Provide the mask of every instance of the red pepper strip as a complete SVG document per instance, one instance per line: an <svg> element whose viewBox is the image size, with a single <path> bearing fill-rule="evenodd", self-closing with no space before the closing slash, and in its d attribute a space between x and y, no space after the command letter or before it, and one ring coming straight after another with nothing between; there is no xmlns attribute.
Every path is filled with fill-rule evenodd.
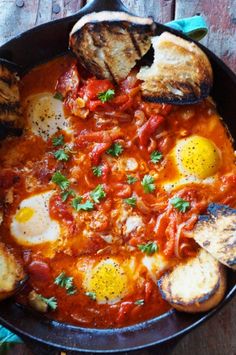
<svg viewBox="0 0 236 355"><path fill-rule="evenodd" d="M105 182L107 181L109 173L110 173L110 168L108 164L107 163L103 163L102 170L102 181Z"/></svg>
<svg viewBox="0 0 236 355"><path fill-rule="evenodd" d="M139 131L138 135L141 146L147 146L149 141L149 139L151 136L163 122L164 121L164 117L160 115L152 115L149 119L139 130Z"/></svg>
<svg viewBox="0 0 236 355"><path fill-rule="evenodd" d="M90 154L91 160L92 160L92 164L96 166L97 165L98 165L102 154L110 147L111 143L112 142L107 142L109 143L100 143L96 144L94 148L92 150Z"/></svg>
<svg viewBox="0 0 236 355"><path fill-rule="evenodd" d="M131 309L134 305L133 302L128 301L126 302L122 302L122 303L119 310L117 318L117 322L118 324L122 324L127 314Z"/></svg>
<svg viewBox="0 0 236 355"><path fill-rule="evenodd" d="M130 196L132 192L130 185L123 183L114 183L111 187L115 195L116 196L122 198L126 198L130 197Z"/></svg>
<svg viewBox="0 0 236 355"><path fill-rule="evenodd" d="M145 294L144 299L146 304L150 299L153 289L153 283L149 281L148 280L145 284Z"/></svg>
<svg viewBox="0 0 236 355"><path fill-rule="evenodd" d="M113 130L103 131L97 131L99 132L93 131L87 131L81 132L77 138L76 137L76 142L79 146L80 144L92 142L93 143L110 143L111 146L112 142L113 141L119 138L123 135L119 128L118 130L111 131Z"/></svg>
<svg viewBox="0 0 236 355"><path fill-rule="evenodd" d="M168 115L172 110L173 106L168 104L163 104L161 110L161 114L164 116Z"/></svg>
<svg viewBox="0 0 236 355"><path fill-rule="evenodd" d="M172 219L169 224L167 228L165 233L167 238L167 240L164 251L163 252L165 256L170 257L174 254L175 235L176 233L176 221L173 219Z"/></svg>

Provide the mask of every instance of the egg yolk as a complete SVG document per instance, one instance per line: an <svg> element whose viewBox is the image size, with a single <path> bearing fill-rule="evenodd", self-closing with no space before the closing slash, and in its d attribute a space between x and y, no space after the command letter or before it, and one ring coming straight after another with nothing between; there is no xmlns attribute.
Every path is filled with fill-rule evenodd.
<svg viewBox="0 0 236 355"><path fill-rule="evenodd" d="M177 162L178 167L181 173L185 175L191 175L200 179L204 179L213 175L217 172L220 162L220 156L217 148L213 142L203 137L195 135L182 140L177 144L174 150L175 155Z"/></svg>
<svg viewBox="0 0 236 355"><path fill-rule="evenodd" d="M87 278L85 285L86 290L89 292L94 292L96 295L96 299L98 303L114 303L118 301L123 297L126 292L127 286L127 278L124 272L118 263L113 260L109 259L99 263L95 268L93 268L91 272Z"/></svg>
<svg viewBox="0 0 236 355"><path fill-rule="evenodd" d="M16 221L20 223L25 223L30 220L33 216L35 212L34 211L32 208L28 207L24 207L22 208L18 211L18 212L15 217Z"/></svg>

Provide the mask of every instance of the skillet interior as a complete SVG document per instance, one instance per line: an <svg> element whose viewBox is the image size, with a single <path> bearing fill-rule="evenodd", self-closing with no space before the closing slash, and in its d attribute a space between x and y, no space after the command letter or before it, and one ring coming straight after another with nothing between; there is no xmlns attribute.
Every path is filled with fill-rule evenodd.
<svg viewBox="0 0 236 355"><path fill-rule="evenodd" d="M37 315L17 306L9 300L0 303L0 322L20 335L42 343L55 346L61 349L100 353L126 351L138 349L172 340L190 330L210 317L226 303L236 292L236 274L229 272L228 290L225 298L219 306L210 312L199 315L191 315L178 313L173 311L160 317L141 324L119 329L107 330L87 329L51 322ZM48 60L67 51L68 39L68 34L74 23L83 15L94 10L126 10L119 1L99 0L94 0L76 15L34 28L15 38L0 48L0 57L13 61L27 70L31 67ZM236 110L236 77L221 60L203 46L201 46L211 60L214 73L214 84L212 95L217 104L218 110L223 117L230 130L232 136L236 139L236 122L234 118ZM157 24L157 35L167 29L164 25ZM181 36L178 32L169 29L168 31Z"/></svg>

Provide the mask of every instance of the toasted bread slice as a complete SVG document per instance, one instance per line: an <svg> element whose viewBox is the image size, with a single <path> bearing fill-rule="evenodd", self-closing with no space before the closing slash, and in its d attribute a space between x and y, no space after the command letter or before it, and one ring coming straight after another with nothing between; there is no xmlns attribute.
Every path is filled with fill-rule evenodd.
<svg viewBox="0 0 236 355"><path fill-rule="evenodd" d="M19 126L19 121L21 117L20 100L19 87L18 85L19 81L16 73L8 68L0 61L0 123L7 124L14 127Z"/></svg>
<svg viewBox="0 0 236 355"><path fill-rule="evenodd" d="M143 67L136 76L143 81L141 86L143 97L146 101L155 102L163 102L177 104L196 103L209 95L213 80L213 75L211 65L205 53L195 44L167 32L163 32L160 36L153 37L152 42L154 50L154 61L151 67Z"/></svg>
<svg viewBox="0 0 236 355"><path fill-rule="evenodd" d="M200 216L198 221L193 231L193 236L196 242L205 249L211 254L219 261L227 266L236 270L236 209L229 208L228 206L213 203L208 206L208 214Z"/></svg>
<svg viewBox="0 0 236 355"><path fill-rule="evenodd" d="M91 73L97 77L103 79L108 79L117 83L123 79L125 79L138 60L142 58L147 52L151 46L151 40L150 36L154 34L155 25L151 18L142 18L130 15L124 12L101 11L103 12L92 13L81 18L74 26L70 34L70 47L78 58L80 63Z"/></svg>
<svg viewBox="0 0 236 355"><path fill-rule="evenodd" d="M176 309L180 311L192 313L203 312L212 309L221 301L224 296L226 288L226 274L224 266L219 263L219 262L203 249L201 249L196 257L191 259L178 265L171 271L163 276L159 282L159 287L163 298L171 304Z"/></svg>
<svg viewBox="0 0 236 355"><path fill-rule="evenodd" d="M23 280L24 280L25 276L23 269L21 265L15 258L11 252L7 249L3 243L0 243L0 300L2 300L12 295L18 288Z"/></svg>

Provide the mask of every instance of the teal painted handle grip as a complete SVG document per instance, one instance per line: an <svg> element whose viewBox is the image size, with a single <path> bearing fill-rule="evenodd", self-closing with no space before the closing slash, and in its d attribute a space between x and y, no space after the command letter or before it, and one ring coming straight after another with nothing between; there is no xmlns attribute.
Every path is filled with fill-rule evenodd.
<svg viewBox="0 0 236 355"><path fill-rule="evenodd" d="M182 19L175 20L167 23L165 25L181 32L185 34L191 38L198 41L202 39L207 33L208 32L208 28L205 19L201 16L196 15L196 16L191 17Z"/></svg>

